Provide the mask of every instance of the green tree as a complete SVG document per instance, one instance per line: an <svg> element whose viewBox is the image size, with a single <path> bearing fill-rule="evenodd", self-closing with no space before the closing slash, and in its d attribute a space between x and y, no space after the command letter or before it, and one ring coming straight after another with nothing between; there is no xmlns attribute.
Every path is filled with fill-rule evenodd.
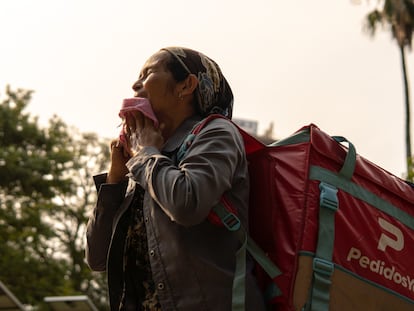
<svg viewBox="0 0 414 311"><path fill-rule="evenodd" d="M62 266L60 262L51 258L53 250L50 246L49 240L53 238L55 234L45 222L49 210L53 209L53 197L60 193L68 193L71 189L70 180L64 178L62 173L71 156L65 147L60 145L61 136L67 135L59 130L53 133L40 129L36 119L31 118L24 110L31 97L32 91L18 90L13 92L7 87L5 100L1 102L0 109L0 246L1 257L0 262L0 277L18 296L20 300L28 304L33 304L42 299L46 294L62 292L66 292L65 280L57 278L62 274ZM52 119L51 124L57 123Z"/></svg>
<svg viewBox="0 0 414 311"><path fill-rule="evenodd" d="M106 170L109 157L109 142L104 139L100 139L95 133L80 133L72 128L71 133L74 158L74 167L66 172L68 176L72 181L75 191L69 194L64 193L55 199L59 202L59 207L54 210L52 218L54 219L55 229L57 233L58 244L61 252L68 255L68 267L65 277L71 282L71 286L76 292L88 295L99 308L99 310L105 310L107 306L106 279L104 274L98 273L93 273L85 263L84 248L86 223L96 201L96 188L93 181L93 175Z"/></svg>
<svg viewBox="0 0 414 311"><path fill-rule="evenodd" d="M106 300L106 292L104 284L104 275L95 275L89 270L84 261L84 234L87 217L92 210L95 192L91 174L104 170L109 156L108 143L93 134L82 134L70 128L56 116L52 118L46 128L39 127L37 118L32 117L24 111L31 99L32 91L18 89L14 92L7 86L5 99L0 102L0 254L0 278L24 304L38 306L38 310L48 310L43 301L44 296L55 296L85 294L91 297L101 310L105 310Z"/></svg>
<svg viewBox="0 0 414 311"><path fill-rule="evenodd" d="M405 137L406 151L407 173L407 179L414 182L414 177L413 158L411 150L411 134L410 97L409 82L406 61L406 48L411 49L412 39L412 35L414 28L414 4L413 0L383 0L378 2L380 3L380 8L375 9L366 16L366 22L367 28L371 35L375 35L378 26L386 26L391 32L392 38L396 40L400 52L404 86L405 104Z"/></svg>

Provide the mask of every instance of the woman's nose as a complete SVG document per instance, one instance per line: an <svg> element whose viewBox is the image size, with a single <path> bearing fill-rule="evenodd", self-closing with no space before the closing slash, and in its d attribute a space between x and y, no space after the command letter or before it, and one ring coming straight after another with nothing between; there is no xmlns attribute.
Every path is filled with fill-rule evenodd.
<svg viewBox="0 0 414 311"><path fill-rule="evenodd" d="M133 84L132 89L135 91L137 91L141 89L142 87L142 82L139 80L138 80Z"/></svg>

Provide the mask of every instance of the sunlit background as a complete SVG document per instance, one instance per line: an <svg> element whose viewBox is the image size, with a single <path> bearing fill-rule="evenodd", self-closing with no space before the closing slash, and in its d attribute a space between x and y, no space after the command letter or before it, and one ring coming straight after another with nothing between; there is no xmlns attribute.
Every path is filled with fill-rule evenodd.
<svg viewBox="0 0 414 311"><path fill-rule="evenodd" d="M164 46L181 45L202 51L218 62L233 88L235 96L234 117L259 121L259 134L273 124L273 136L280 139L312 122L331 135L342 135L352 141L360 154L398 176L405 172L404 109L402 75L399 51L389 32L384 31L371 38L363 29L363 18L371 10L367 1L361 1L359 5L349 0L293 0L289 1L269 0L214 0L208 1L172 0L0 0L0 98L6 87L31 89L35 91L28 110L45 122L54 114L83 131L93 131L105 137L117 136L119 120L117 115L122 99L132 95L131 86L143 62L153 53ZM412 69L412 52L407 57L409 75L414 73Z"/></svg>

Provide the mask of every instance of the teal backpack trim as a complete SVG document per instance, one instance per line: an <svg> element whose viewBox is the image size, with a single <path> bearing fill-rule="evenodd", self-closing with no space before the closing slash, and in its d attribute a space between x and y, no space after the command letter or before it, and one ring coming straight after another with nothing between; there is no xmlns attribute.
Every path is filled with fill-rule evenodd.
<svg viewBox="0 0 414 311"><path fill-rule="evenodd" d="M371 192L349 180L346 179L322 167L316 166L311 166L309 179L314 180L323 181L332 185L367 203L394 218L414 231L414 217Z"/></svg>
<svg viewBox="0 0 414 311"><path fill-rule="evenodd" d="M305 129L297 132L290 136L284 139L279 140L269 145L270 146L283 146L296 144L305 143L309 143L310 139L310 133L309 128Z"/></svg>
<svg viewBox="0 0 414 311"><path fill-rule="evenodd" d="M320 193L319 206L318 237L315 257L313 260L313 283L310 289L310 295L305 310L318 311L324 311L329 310L330 296L330 290L332 283L331 279L334 269L334 264L332 260L335 236L335 214L339 208L338 195L338 188L335 184L323 179L317 179L321 181L319 185ZM355 170L356 158L356 151L354 145L345 138L341 136L333 136L332 138L339 143L343 142L347 142L349 146L343 165L338 175L343 180L350 181Z"/></svg>
<svg viewBox="0 0 414 311"><path fill-rule="evenodd" d="M337 194L337 188L327 183L321 182L319 186L320 190L319 228L318 233L318 238L315 258L313 260L313 283L311 290L310 300L308 305L312 311L322 311L329 310L330 294L331 278L333 273L334 267L332 260L335 232L335 214L339 206Z"/></svg>
<svg viewBox="0 0 414 311"><path fill-rule="evenodd" d="M232 213L228 211L222 203L220 203L213 208L215 212L228 230L236 233L238 238L242 245L236 253L236 262L235 275L233 281L232 306L232 311L245 311L245 296L246 288L245 284L246 274L246 261L247 251L263 269L268 274L272 281L278 276L282 274L278 267L274 264L259 246L251 238L243 227L238 217ZM269 300L282 294L281 291L273 281L265 292L265 299ZM226 222L231 218L231 225L227 225Z"/></svg>
<svg viewBox="0 0 414 311"><path fill-rule="evenodd" d="M178 163L182 160L187 152L189 147L190 147L196 136L195 134L191 133L185 138L185 139L178 151L176 157L177 164Z"/></svg>

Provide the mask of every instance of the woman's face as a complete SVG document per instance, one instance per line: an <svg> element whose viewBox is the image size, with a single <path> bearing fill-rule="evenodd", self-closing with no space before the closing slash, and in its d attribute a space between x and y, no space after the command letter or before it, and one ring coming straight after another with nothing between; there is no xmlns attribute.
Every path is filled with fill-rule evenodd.
<svg viewBox="0 0 414 311"><path fill-rule="evenodd" d="M160 51L150 57L144 65L140 73L138 80L133 84L134 96L148 98L156 115L159 119L166 115L173 113L173 110L179 98L177 84L173 77L172 73L166 68L166 61L171 57L167 51Z"/></svg>

